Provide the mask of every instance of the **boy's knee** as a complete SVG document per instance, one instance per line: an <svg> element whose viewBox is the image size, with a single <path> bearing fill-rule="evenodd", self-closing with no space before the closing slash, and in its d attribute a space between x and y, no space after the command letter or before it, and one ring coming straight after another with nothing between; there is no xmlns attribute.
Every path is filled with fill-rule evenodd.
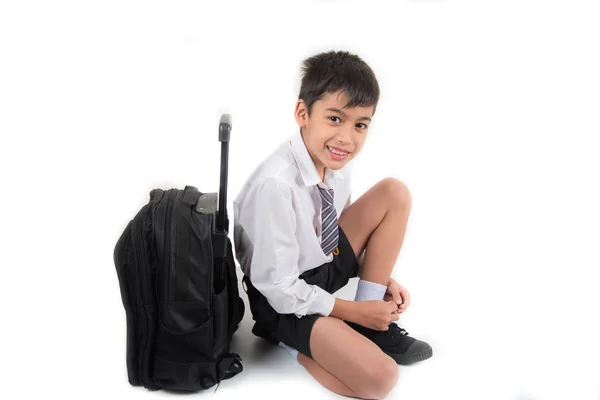
<svg viewBox="0 0 600 400"><path fill-rule="evenodd" d="M400 207L406 209L410 209L412 206L412 197L410 192L408 188L405 183L395 178L390 177L384 178L381 182L384 186L387 194L386 198L390 199L391 204L396 207Z"/></svg>
<svg viewBox="0 0 600 400"><path fill-rule="evenodd" d="M372 370L367 380L368 383L364 389L364 392L362 397L372 399L381 399L386 397L396 385L399 377L399 372L397 363L390 357L386 357L385 361Z"/></svg>

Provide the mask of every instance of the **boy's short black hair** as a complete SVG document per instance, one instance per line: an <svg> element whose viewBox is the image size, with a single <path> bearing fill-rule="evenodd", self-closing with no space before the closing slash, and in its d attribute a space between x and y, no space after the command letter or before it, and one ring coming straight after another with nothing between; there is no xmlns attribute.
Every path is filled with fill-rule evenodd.
<svg viewBox="0 0 600 400"><path fill-rule="evenodd" d="M359 57L346 51L329 51L310 57L303 61L301 86L299 96L307 105L309 118L313 104L327 94L334 93L341 90L348 96L349 100L345 107L361 106L365 107L373 106L375 111L379 98L379 85L374 73L370 67Z"/></svg>

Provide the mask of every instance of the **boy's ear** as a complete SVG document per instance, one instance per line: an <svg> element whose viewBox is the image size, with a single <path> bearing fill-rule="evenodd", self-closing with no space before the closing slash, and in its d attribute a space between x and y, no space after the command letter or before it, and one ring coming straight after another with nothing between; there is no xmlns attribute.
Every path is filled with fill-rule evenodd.
<svg viewBox="0 0 600 400"><path fill-rule="evenodd" d="M294 116L298 125L302 128L306 127L306 126L308 122L308 112L305 101L301 99L299 99L296 104L295 109Z"/></svg>

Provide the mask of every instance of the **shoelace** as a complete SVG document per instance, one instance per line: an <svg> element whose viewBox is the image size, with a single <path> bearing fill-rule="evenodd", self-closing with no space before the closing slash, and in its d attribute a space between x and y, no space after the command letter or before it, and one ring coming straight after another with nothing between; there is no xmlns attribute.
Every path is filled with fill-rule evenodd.
<svg viewBox="0 0 600 400"><path fill-rule="evenodd" d="M396 334L400 336L405 336L409 334L406 330L400 327L395 323L391 323L388 330L384 332L384 336L389 336L393 339Z"/></svg>

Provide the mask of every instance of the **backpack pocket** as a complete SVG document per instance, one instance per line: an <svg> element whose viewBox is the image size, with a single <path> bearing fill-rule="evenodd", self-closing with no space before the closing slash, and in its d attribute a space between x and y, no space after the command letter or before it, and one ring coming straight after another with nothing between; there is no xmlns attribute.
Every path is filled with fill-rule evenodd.
<svg viewBox="0 0 600 400"><path fill-rule="evenodd" d="M230 340L229 333L231 319L229 309L229 293L228 288L226 285L221 292L212 296L213 312L213 325L214 329L213 334L213 351L216 359L219 359L221 356L229 351Z"/></svg>
<svg viewBox="0 0 600 400"><path fill-rule="evenodd" d="M159 323L158 327L153 377L155 383L166 389L192 391L210 388L218 382L216 374L217 370L212 348L213 327L214 321L211 315L202 325L186 333L177 333L170 331Z"/></svg>

